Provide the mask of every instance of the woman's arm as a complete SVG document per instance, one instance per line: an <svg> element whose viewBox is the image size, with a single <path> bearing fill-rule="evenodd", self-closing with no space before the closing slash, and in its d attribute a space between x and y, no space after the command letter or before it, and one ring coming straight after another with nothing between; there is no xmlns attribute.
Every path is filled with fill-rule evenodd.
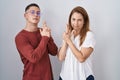
<svg viewBox="0 0 120 80"><path fill-rule="evenodd" d="M88 32L84 41L82 45L81 44L81 49L80 50L76 48L76 47L69 37L66 36L65 38L67 39L65 39L68 45L75 56L78 60L78 61L83 62L90 56L93 51L95 43L95 41L94 36L92 32Z"/></svg>
<svg viewBox="0 0 120 80"><path fill-rule="evenodd" d="M63 41L63 43L60 49L59 50L57 55L59 60L62 61L65 59L67 47L68 46L66 42Z"/></svg>
<svg viewBox="0 0 120 80"><path fill-rule="evenodd" d="M89 48L82 47L81 50L78 50L75 46L70 39L67 41L68 45L77 59L78 61L83 62L88 58L93 51L93 48L91 47L87 47Z"/></svg>

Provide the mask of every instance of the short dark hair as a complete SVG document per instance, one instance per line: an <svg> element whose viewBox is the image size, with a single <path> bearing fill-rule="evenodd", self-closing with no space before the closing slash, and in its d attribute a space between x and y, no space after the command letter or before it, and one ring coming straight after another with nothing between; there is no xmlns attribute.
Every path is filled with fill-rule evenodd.
<svg viewBox="0 0 120 80"><path fill-rule="evenodd" d="M25 13L30 7L34 6L39 8L38 4L34 3L29 4L25 9Z"/></svg>

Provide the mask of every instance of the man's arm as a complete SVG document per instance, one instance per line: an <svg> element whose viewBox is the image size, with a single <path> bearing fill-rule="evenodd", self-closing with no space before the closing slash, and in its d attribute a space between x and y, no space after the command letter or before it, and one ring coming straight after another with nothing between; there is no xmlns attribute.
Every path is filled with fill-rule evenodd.
<svg viewBox="0 0 120 80"><path fill-rule="evenodd" d="M47 49L48 47L48 52L52 55L56 55L58 53L58 49L53 39L52 38L51 36L48 42Z"/></svg>
<svg viewBox="0 0 120 80"><path fill-rule="evenodd" d="M49 40L49 38L45 36L43 36L38 46L37 47L37 48L32 47L32 46L29 42L24 36L20 35L15 38L16 46L19 52L28 60L32 63L36 63L37 62L41 59L45 52L47 47L47 44Z"/></svg>

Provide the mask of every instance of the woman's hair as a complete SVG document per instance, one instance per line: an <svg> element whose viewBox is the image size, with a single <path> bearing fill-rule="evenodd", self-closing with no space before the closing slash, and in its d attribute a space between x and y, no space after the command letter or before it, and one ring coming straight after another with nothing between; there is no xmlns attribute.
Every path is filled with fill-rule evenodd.
<svg viewBox="0 0 120 80"><path fill-rule="evenodd" d="M84 41L88 30L89 31L90 31L89 26L89 17L86 11L83 7L78 6L74 8L71 12L69 16L69 22L68 20L70 32L71 31L73 30L71 23L71 16L74 15L72 14L76 12L82 14L84 20L84 24L79 34L81 36L80 39L80 44L81 46Z"/></svg>
<svg viewBox="0 0 120 80"><path fill-rule="evenodd" d="M39 8L40 9L38 5L36 3L33 3L29 4L27 7L26 5L25 12L31 7L34 6Z"/></svg>

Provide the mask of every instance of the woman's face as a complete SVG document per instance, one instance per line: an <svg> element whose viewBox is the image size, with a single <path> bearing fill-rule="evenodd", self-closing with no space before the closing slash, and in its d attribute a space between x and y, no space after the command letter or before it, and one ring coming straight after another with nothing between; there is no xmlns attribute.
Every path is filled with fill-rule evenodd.
<svg viewBox="0 0 120 80"><path fill-rule="evenodd" d="M80 31L82 28L84 23L84 19L82 14L77 12L76 12L72 14L71 19L71 24L73 29L77 31Z"/></svg>

